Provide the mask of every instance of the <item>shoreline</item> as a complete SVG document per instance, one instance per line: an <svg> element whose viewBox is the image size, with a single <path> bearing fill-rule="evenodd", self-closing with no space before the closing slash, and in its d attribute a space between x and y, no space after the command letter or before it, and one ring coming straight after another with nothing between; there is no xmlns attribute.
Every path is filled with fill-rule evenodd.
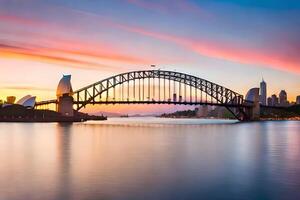
<svg viewBox="0 0 300 200"><path fill-rule="evenodd" d="M44 123L51 122L83 122L91 120L107 120L107 116L102 116L90 115L88 114L75 111L73 116L64 116L60 113L55 111L47 110L28 109L22 106L18 105L12 105L12 106L0 108L0 122L46 122Z"/></svg>
<svg viewBox="0 0 300 200"><path fill-rule="evenodd" d="M96 121L103 121L107 120L107 117L101 116L89 116L87 117L70 117L48 118L6 118L0 117L0 123L7 123L11 122L16 123L50 123L59 122L57 123L64 122L70 123L73 122L77 122Z"/></svg>
<svg viewBox="0 0 300 200"><path fill-rule="evenodd" d="M224 118L205 118L189 117L167 117L157 116L157 118L175 119L203 119L220 120L236 120L238 119ZM255 120L258 121L300 121L300 117L293 117L291 118L262 118L259 120Z"/></svg>

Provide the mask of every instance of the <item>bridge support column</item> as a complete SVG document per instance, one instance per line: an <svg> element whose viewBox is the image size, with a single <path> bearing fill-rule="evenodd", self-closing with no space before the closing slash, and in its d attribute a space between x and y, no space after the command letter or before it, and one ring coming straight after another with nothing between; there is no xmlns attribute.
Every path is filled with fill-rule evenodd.
<svg viewBox="0 0 300 200"><path fill-rule="evenodd" d="M260 120L260 105L259 101L258 101L254 103L252 114L252 120Z"/></svg>
<svg viewBox="0 0 300 200"><path fill-rule="evenodd" d="M247 109L250 122L251 121L261 120L260 119L260 111L259 94L259 88L254 88L249 91L252 91L251 97L252 103L253 101L252 107L251 107Z"/></svg>
<svg viewBox="0 0 300 200"><path fill-rule="evenodd" d="M68 117L72 117L74 116L73 103L73 97L68 95L69 94L64 94L64 95L58 98L57 112L61 113L63 117L64 116Z"/></svg>
<svg viewBox="0 0 300 200"><path fill-rule="evenodd" d="M256 121L260 120L260 106L259 102L255 103L254 103L252 107L246 109L246 112L247 116L246 121Z"/></svg>

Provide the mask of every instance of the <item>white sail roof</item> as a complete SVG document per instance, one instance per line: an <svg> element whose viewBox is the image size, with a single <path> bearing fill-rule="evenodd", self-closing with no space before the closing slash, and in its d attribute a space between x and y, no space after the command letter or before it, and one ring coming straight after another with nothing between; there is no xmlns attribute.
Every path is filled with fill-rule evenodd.
<svg viewBox="0 0 300 200"><path fill-rule="evenodd" d="M23 97L16 102L16 104L23 105L30 97L31 99L31 95L27 95Z"/></svg>
<svg viewBox="0 0 300 200"><path fill-rule="evenodd" d="M36 98L35 96L27 95L25 96L19 100L18 100L17 104L21 105L25 107L29 107L32 108L34 107L36 102Z"/></svg>

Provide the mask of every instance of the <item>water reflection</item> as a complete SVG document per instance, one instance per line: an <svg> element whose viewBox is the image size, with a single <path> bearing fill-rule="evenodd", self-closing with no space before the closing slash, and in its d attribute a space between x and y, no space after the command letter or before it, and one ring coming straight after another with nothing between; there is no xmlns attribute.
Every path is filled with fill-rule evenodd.
<svg viewBox="0 0 300 200"><path fill-rule="evenodd" d="M186 120L169 123L164 121L160 125L157 120L147 122L143 119L137 123L126 121L131 119L119 119L108 123L62 124L12 124L4 123L0 124L0 199L43 199L47 200L58 199L197 199L201 198L208 199L296 199L300 198L299 190L300 184L300 122L227 123L213 124Z"/></svg>
<svg viewBox="0 0 300 200"><path fill-rule="evenodd" d="M70 188L71 182L71 173L70 175L71 167L71 150L70 150L72 139L72 124L68 123L58 123L56 126L57 131L56 135L57 151L57 181L58 179L57 184L58 192L56 198L57 199L71 199L70 196L70 192L73 188Z"/></svg>

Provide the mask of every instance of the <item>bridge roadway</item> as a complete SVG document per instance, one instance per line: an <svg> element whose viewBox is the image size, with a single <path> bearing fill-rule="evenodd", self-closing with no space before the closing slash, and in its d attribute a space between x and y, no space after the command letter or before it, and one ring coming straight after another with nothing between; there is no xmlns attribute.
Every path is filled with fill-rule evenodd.
<svg viewBox="0 0 300 200"><path fill-rule="evenodd" d="M163 104L182 105L206 105L215 106L234 107L251 107L251 105L243 104L245 105L233 104L225 104L206 102L192 102L184 101L180 102L176 101L177 102L171 101L154 101L156 100L148 101L128 101L124 100L126 101L104 101L92 102L89 104L94 105L113 104ZM74 104L82 104L85 102L81 101L77 102L78 101L74 101Z"/></svg>
<svg viewBox="0 0 300 200"><path fill-rule="evenodd" d="M149 101L128 101L124 100L126 101L104 101L92 102L89 104L94 105L113 104L164 104L183 105L206 105L215 106L234 107L243 107L248 108L253 106L250 104L245 104L241 105L237 104L222 104L218 103L202 102L192 102L184 101L180 102L168 101L153 101L155 100ZM43 101L37 102L35 106L40 106L52 104L58 104L58 100L46 100L48 101ZM84 101L74 101L73 104L75 105L84 103ZM280 108L278 107L273 107L276 108ZM263 106L266 107L268 106Z"/></svg>

